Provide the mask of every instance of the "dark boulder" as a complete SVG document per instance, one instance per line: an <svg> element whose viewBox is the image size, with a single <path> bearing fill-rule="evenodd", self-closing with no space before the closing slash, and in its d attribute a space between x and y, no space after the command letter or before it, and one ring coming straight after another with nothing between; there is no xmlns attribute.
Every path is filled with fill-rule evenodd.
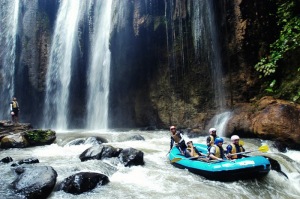
<svg viewBox="0 0 300 199"><path fill-rule="evenodd" d="M17 193L23 196L27 199L37 199L35 198L43 199L48 197L51 193L55 185L57 176L57 173L52 167L48 166L38 166L34 167L19 167L15 170L18 175L19 173L19 175L15 181L11 184L13 189Z"/></svg>
<svg viewBox="0 0 300 199"><path fill-rule="evenodd" d="M79 157L81 161L86 161L91 159L95 159L100 160L104 158L106 158L117 157L120 153L122 149L118 148L115 148L111 146L107 145L101 145L97 146L93 146L85 150Z"/></svg>
<svg viewBox="0 0 300 199"><path fill-rule="evenodd" d="M62 190L68 193L75 194L81 194L81 193L89 191L95 188L96 186L105 185L109 182L109 178L105 175L99 173L87 172L81 172L67 178L62 182L59 184L57 190Z"/></svg>
<svg viewBox="0 0 300 199"><path fill-rule="evenodd" d="M10 157L6 157L2 159L1 158L0 163L8 163L13 161L14 160Z"/></svg>
<svg viewBox="0 0 300 199"><path fill-rule="evenodd" d="M128 148L123 150L122 150L118 157L121 163L122 163L127 167L140 165L144 165L144 158L143 160L144 153L142 151L132 148Z"/></svg>

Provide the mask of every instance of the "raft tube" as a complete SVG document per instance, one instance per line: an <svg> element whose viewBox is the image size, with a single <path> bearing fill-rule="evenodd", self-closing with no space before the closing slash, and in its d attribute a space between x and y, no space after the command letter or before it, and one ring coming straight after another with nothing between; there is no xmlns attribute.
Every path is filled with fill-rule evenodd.
<svg viewBox="0 0 300 199"><path fill-rule="evenodd" d="M262 156L249 156L234 160L214 161L208 162L201 160L196 160L188 158L180 154L180 152L177 147L173 147L169 154L169 159L173 165L176 167L183 169L187 169L191 172L202 176L210 180L225 181L234 181L238 180L247 179L260 178L267 175L270 170L270 163L268 159ZM207 146L203 144L198 144L194 143L194 146L202 153L207 154ZM179 161L171 161L175 158Z"/></svg>

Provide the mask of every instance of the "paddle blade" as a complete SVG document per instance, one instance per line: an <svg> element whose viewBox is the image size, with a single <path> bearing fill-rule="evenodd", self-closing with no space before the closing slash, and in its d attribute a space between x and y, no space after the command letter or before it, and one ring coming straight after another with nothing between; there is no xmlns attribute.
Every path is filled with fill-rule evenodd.
<svg viewBox="0 0 300 199"><path fill-rule="evenodd" d="M266 152L270 150L269 149L268 145L264 145L260 147L259 148L258 150L262 152Z"/></svg>
<svg viewBox="0 0 300 199"><path fill-rule="evenodd" d="M242 146L244 145L244 141L243 140L239 140L239 145Z"/></svg>
<svg viewBox="0 0 300 199"><path fill-rule="evenodd" d="M183 159L181 158L175 158L171 160L171 163L177 162Z"/></svg>

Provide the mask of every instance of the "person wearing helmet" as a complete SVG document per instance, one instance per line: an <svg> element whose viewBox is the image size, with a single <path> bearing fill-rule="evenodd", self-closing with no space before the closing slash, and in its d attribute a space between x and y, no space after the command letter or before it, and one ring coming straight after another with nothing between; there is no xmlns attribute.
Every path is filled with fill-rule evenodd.
<svg viewBox="0 0 300 199"><path fill-rule="evenodd" d="M212 145L209 151L209 156L210 160L221 160L225 159L225 155L224 150L222 146L224 141L223 139L218 137L218 138L215 139L213 147Z"/></svg>
<svg viewBox="0 0 300 199"><path fill-rule="evenodd" d="M187 141L186 145L187 145L186 153L185 156L188 157L196 157L203 156L205 155L201 154L193 144L192 140L188 140L190 141Z"/></svg>
<svg viewBox="0 0 300 199"><path fill-rule="evenodd" d="M215 144L214 143L215 139L219 136L216 135L216 129L214 128L210 128L209 130L209 134L210 134L207 138L207 143L208 151L209 151L211 146Z"/></svg>
<svg viewBox="0 0 300 199"><path fill-rule="evenodd" d="M13 97L13 98L10 104L10 113L12 118L12 122L15 124L19 123L18 122L19 109L19 105L16 98L17 97Z"/></svg>
<svg viewBox="0 0 300 199"><path fill-rule="evenodd" d="M242 145L239 144L239 141L240 139L238 135L234 135L232 136L231 137L231 141L232 143L228 145L226 149L227 149L227 157L231 159L237 159L242 158L242 154L234 155L230 155L233 154L242 152L246 151L245 150Z"/></svg>
<svg viewBox="0 0 300 199"><path fill-rule="evenodd" d="M180 151L182 155L185 155L186 149L187 147L183 138L183 136L181 132L180 131L176 131L176 127L175 126L171 126L170 129L171 135L170 150L173 148L174 142L175 144L175 145Z"/></svg>

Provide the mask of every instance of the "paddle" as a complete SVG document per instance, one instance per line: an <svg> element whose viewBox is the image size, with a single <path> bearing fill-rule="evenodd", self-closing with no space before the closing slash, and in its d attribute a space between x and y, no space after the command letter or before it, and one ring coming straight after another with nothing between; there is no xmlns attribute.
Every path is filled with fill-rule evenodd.
<svg viewBox="0 0 300 199"><path fill-rule="evenodd" d="M260 147L256 150L244 152L242 152L231 154L232 155L245 154L257 151L263 152L267 152L269 149L268 145L264 145Z"/></svg>
<svg viewBox="0 0 300 199"><path fill-rule="evenodd" d="M177 162L181 160L195 160L199 157L191 157L187 158L173 158L171 161L171 163Z"/></svg>
<svg viewBox="0 0 300 199"><path fill-rule="evenodd" d="M244 141L243 140L239 140L239 145L242 146L244 145Z"/></svg>

